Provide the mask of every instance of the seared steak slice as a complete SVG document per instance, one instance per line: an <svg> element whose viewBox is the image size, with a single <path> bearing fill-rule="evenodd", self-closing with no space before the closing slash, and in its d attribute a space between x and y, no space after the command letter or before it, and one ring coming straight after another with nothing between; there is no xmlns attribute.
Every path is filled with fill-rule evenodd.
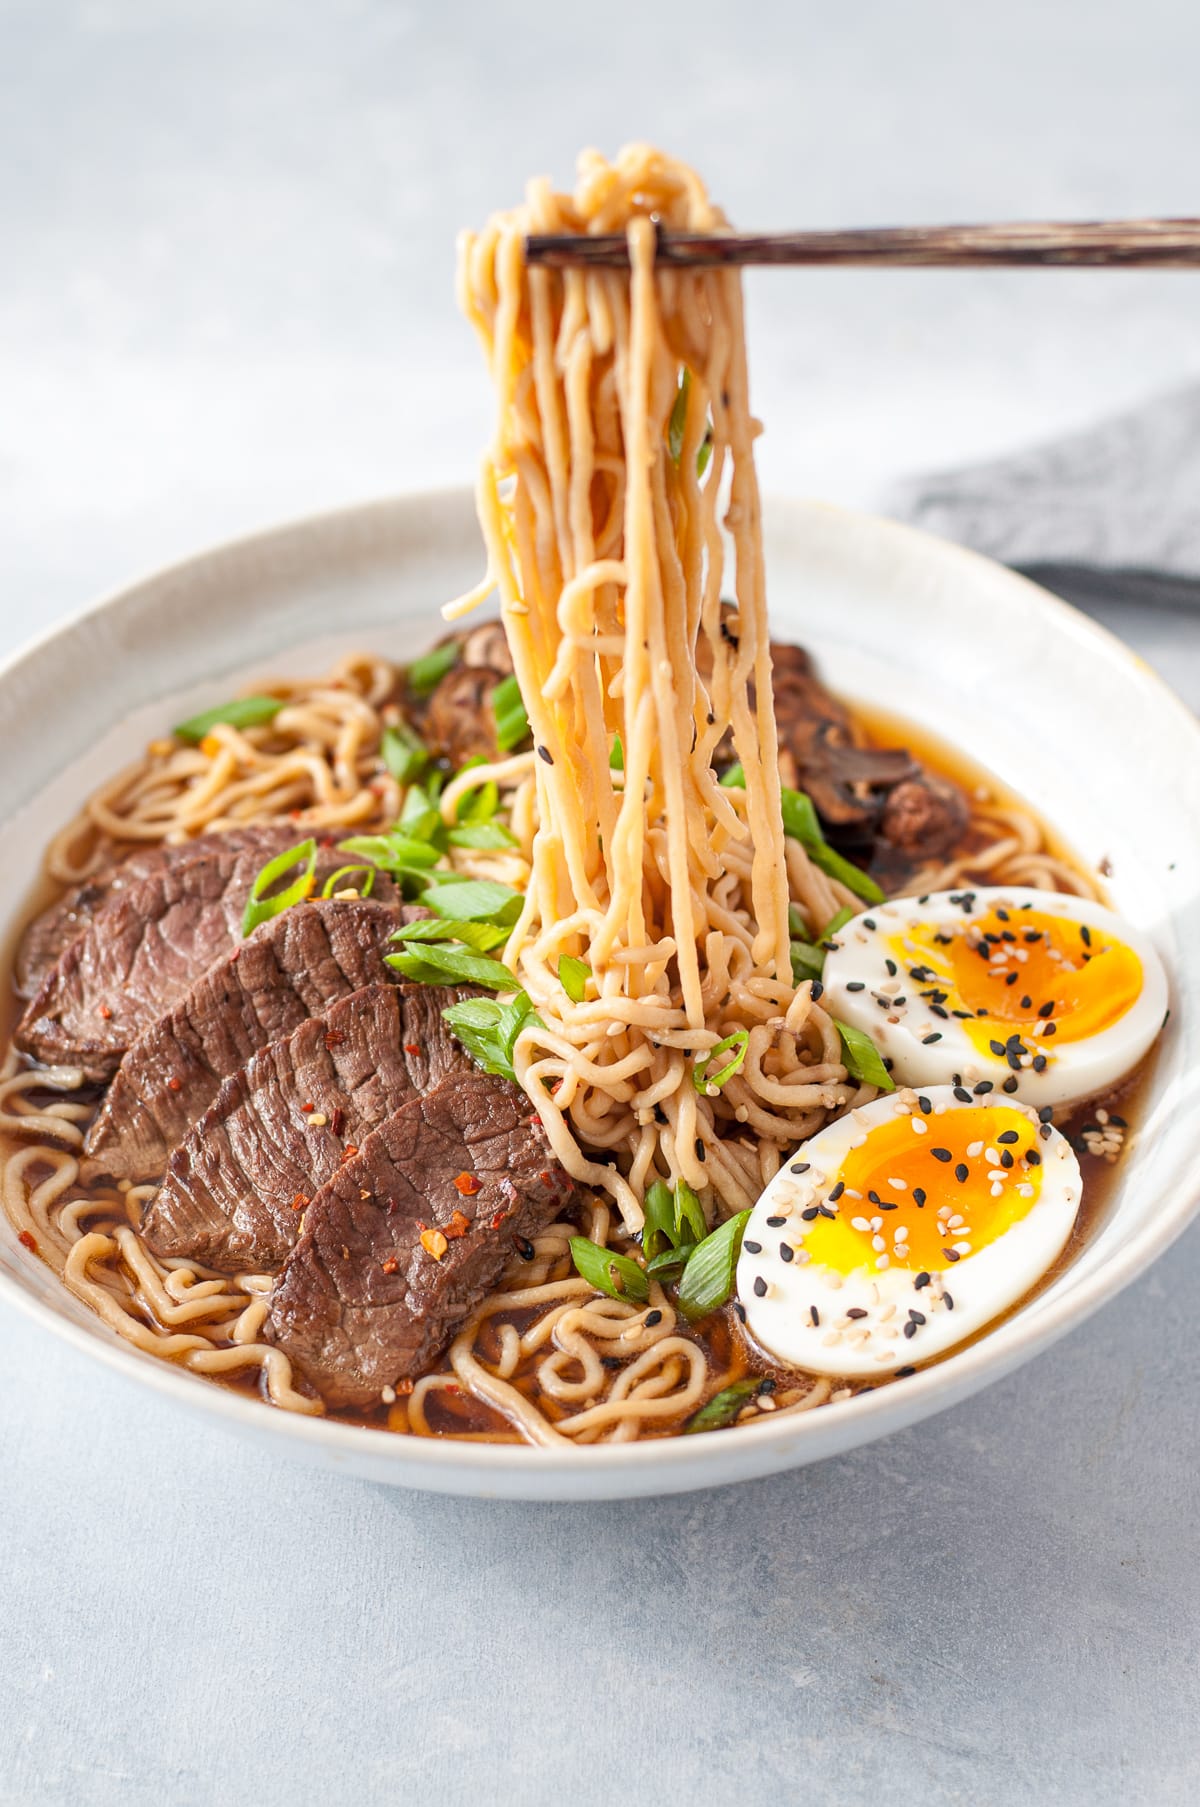
<svg viewBox="0 0 1200 1807"><path fill-rule="evenodd" d="M222 1080L246 1063L257 1052L352 991L390 979L384 960L389 935L402 919L397 908L372 901L327 901L304 903L281 912L210 969L133 1044L123 1060L85 1142L86 1172L143 1182L163 1175L169 1153L216 1097Z"/></svg>
<svg viewBox="0 0 1200 1807"><path fill-rule="evenodd" d="M257 831L252 838L208 836L202 849L172 849L150 875L115 889L48 971L20 1021L14 1038L18 1047L45 1063L82 1066L89 1079L108 1078L137 1037L182 997L203 972L241 941L241 918L248 893L264 862L297 842L294 829ZM317 885L347 860L331 846L320 851L316 873Z"/></svg>
<svg viewBox="0 0 1200 1807"><path fill-rule="evenodd" d="M378 1401L382 1387L424 1371L495 1281L519 1241L535 1234L575 1201L575 1186L551 1155L547 1138L523 1093L509 1081L477 1073L448 1079L437 1090L408 1104L368 1137L357 1156L343 1165L304 1212L303 1233L277 1281L264 1331L331 1406L364 1406Z"/></svg>
<svg viewBox="0 0 1200 1807"><path fill-rule="evenodd" d="M440 1016L443 1007L465 993L451 988L378 985L354 992L254 1056L246 1066L223 1082L214 1102L170 1156L166 1178L143 1218L142 1235L159 1257L190 1256L222 1271L277 1271L298 1238L301 1212L317 1189L333 1176L347 1152L417 1093L432 1088L453 1071L473 1072L473 1065Z"/></svg>
<svg viewBox="0 0 1200 1807"><path fill-rule="evenodd" d="M137 847L120 860L109 863L40 914L26 927L14 963L14 987L21 998L34 997L50 968L114 894L170 865L177 870L208 857L216 847L236 853L248 847L258 852L260 865L297 842L297 831L292 823L248 826L200 836L183 843L151 843Z"/></svg>

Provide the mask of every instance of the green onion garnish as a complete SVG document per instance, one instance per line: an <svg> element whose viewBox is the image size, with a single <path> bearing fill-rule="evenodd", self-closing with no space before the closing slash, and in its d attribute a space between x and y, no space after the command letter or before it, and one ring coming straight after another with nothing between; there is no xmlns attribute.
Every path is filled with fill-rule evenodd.
<svg viewBox="0 0 1200 1807"><path fill-rule="evenodd" d="M762 1389L762 1377L752 1377L735 1382L718 1393L688 1419L683 1426L683 1435L726 1427L732 1423L746 1403Z"/></svg>
<svg viewBox="0 0 1200 1807"><path fill-rule="evenodd" d="M740 1070L745 1061L749 1040L749 1031L743 1028L737 1030L698 1057L693 1065L692 1075L693 1085L698 1092L705 1093L712 1088L719 1089ZM721 1056L732 1052L729 1061L722 1061Z"/></svg>
<svg viewBox="0 0 1200 1807"><path fill-rule="evenodd" d="M478 850L509 850L519 845L516 837L499 821L466 822L450 829L446 837L449 846Z"/></svg>
<svg viewBox="0 0 1200 1807"><path fill-rule="evenodd" d="M824 950L805 941L793 940L790 944L790 951L793 982L797 986L808 980L819 980L823 974L824 962Z"/></svg>
<svg viewBox="0 0 1200 1807"><path fill-rule="evenodd" d="M677 1239L675 1232L676 1207L672 1190L663 1180L657 1180L644 1192L643 1207L642 1249L649 1261L669 1250L673 1253Z"/></svg>
<svg viewBox="0 0 1200 1807"><path fill-rule="evenodd" d="M675 1235L678 1243L703 1241L708 1233L708 1226L699 1197L686 1181L681 1178L675 1187Z"/></svg>
<svg viewBox="0 0 1200 1807"><path fill-rule="evenodd" d="M830 940L849 922L854 918L856 913L850 906L843 906L825 926L819 937L820 943Z"/></svg>
<svg viewBox="0 0 1200 1807"><path fill-rule="evenodd" d="M406 677L409 690L418 697L427 697L440 682L458 663L461 650L458 640L450 640L419 658L407 670Z"/></svg>
<svg viewBox="0 0 1200 1807"><path fill-rule="evenodd" d="M584 960L571 956L560 956L558 964L558 978L570 1000L580 1004L584 999L587 981L592 972L590 965Z"/></svg>
<svg viewBox="0 0 1200 1807"><path fill-rule="evenodd" d="M729 768L721 777L719 781L720 787L745 789L745 777L743 765L739 762Z"/></svg>
<svg viewBox="0 0 1200 1807"><path fill-rule="evenodd" d="M834 1019L842 1045L845 1066L849 1075L864 1084L868 1084L884 1091L894 1091L895 1084L872 1040L862 1030Z"/></svg>
<svg viewBox="0 0 1200 1807"><path fill-rule="evenodd" d="M350 864L337 869L326 881L321 892L322 899L330 899L337 889L340 881L356 873L364 875L365 882L357 886L360 896L365 898L370 896L373 889L377 868L366 864Z"/></svg>
<svg viewBox="0 0 1200 1807"><path fill-rule="evenodd" d="M497 686L491 697L498 747L504 751L512 751L525 740L529 732L528 717L515 674L508 674Z"/></svg>
<svg viewBox="0 0 1200 1807"><path fill-rule="evenodd" d="M402 926L389 937L390 941L405 944L413 943L448 942L461 943L476 952L487 953L507 942L510 932L507 928L484 922L462 921L458 922L434 917L420 919Z"/></svg>
<svg viewBox="0 0 1200 1807"><path fill-rule="evenodd" d="M732 1292L737 1261L745 1228L751 1214L748 1210L734 1215L716 1228L696 1246L685 1267L678 1291L679 1307L691 1323L700 1320L726 1302Z"/></svg>
<svg viewBox="0 0 1200 1807"><path fill-rule="evenodd" d="M685 366L681 373L677 395L669 418L667 435L669 451L672 462L678 465L682 454L690 388L690 372Z"/></svg>
<svg viewBox="0 0 1200 1807"><path fill-rule="evenodd" d="M339 851L362 856L380 869L391 872L402 872L417 868L432 867L441 856L439 849L426 840L395 832L384 835L352 837L338 844Z"/></svg>
<svg viewBox="0 0 1200 1807"><path fill-rule="evenodd" d="M399 784L406 785L418 777L429 761L428 751L413 731L404 724L384 728L381 740L381 756L388 771Z"/></svg>
<svg viewBox="0 0 1200 1807"><path fill-rule="evenodd" d="M313 888L318 846L314 838L309 839L281 853L263 867L253 881L243 914L242 933L246 938L261 924L310 896ZM298 864L303 866L301 873L286 889L269 897L263 895Z"/></svg>
<svg viewBox="0 0 1200 1807"><path fill-rule="evenodd" d="M878 903L884 901L884 893L873 878L847 860L826 843L815 808L807 794L784 787L782 791L782 811L785 834L801 843L815 865L829 876L841 882L858 896L869 902Z"/></svg>
<svg viewBox="0 0 1200 1807"><path fill-rule="evenodd" d="M281 699L264 695L254 695L227 702L200 713L175 727L172 732L176 738L192 743L199 743L217 725L228 725L241 729L269 724L285 705Z"/></svg>
<svg viewBox="0 0 1200 1807"><path fill-rule="evenodd" d="M624 772L624 761L623 746L620 734L614 735L614 740L609 759L610 770Z"/></svg>
<svg viewBox="0 0 1200 1807"><path fill-rule="evenodd" d="M636 1262L582 1237L571 1237L569 1245L574 1265L583 1278L598 1290L615 1299L645 1302L649 1296L649 1286L646 1274Z"/></svg>
<svg viewBox="0 0 1200 1807"><path fill-rule="evenodd" d="M513 1052L517 1038L529 1023L541 1025L527 994L522 990L506 1004L493 999L466 999L444 1009L442 1015L468 1053L483 1070L514 1081Z"/></svg>
<svg viewBox="0 0 1200 1807"><path fill-rule="evenodd" d="M515 923L522 909L523 901L521 894L508 886L492 880L469 879L449 887L436 887L422 895L421 901L438 916L461 921L484 921L507 927Z"/></svg>
<svg viewBox="0 0 1200 1807"><path fill-rule="evenodd" d="M416 951L385 956L386 963L414 982L437 984L452 982L477 985L484 989L500 992L513 990L517 982L512 972L497 961L469 950L465 946L423 943Z"/></svg>

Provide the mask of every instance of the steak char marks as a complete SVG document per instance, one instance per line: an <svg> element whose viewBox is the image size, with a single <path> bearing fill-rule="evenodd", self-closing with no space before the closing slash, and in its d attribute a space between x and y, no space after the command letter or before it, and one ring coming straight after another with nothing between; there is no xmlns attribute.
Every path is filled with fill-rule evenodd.
<svg viewBox="0 0 1200 1807"><path fill-rule="evenodd" d="M159 1257L191 1256L222 1271L276 1271L299 1238L301 1211L357 1145L398 1108L455 1072L461 1078L476 1071L442 1019L442 1008L467 993L450 988L378 984L356 991L255 1055L246 1066L223 1082L215 1100L171 1155L164 1184L144 1214L141 1234Z"/></svg>
<svg viewBox="0 0 1200 1807"><path fill-rule="evenodd" d="M351 992L391 979L384 961L389 934L404 920L427 913L366 900L306 902L281 912L211 968L129 1048L85 1141L85 1177L105 1174L139 1183L163 1175L170 1152L217 1096L222 1081L258 1052Z"/></svg>
<svg viewBox="0 0 1200 1807"><path fill-rule="evenodd" d="M89 1079L104 1080L114 1073L126 1051L151 1024L178 1002L201 975L241 941L241 916L253 882L265 862L297 843L295 827L271 825L139 854L131 864L144 876L131 878L121 867L97 881L103 891L89 918L77 892L32 925L27 934L47 950L72 916L77 930L45 973L15 1032L15 1045L46 1064L81 1066ZM332 846L319 852L316 879L318 887L345 859Z"/></svg>
<svg viewBox="0 0 1200 1807"><path fill-rule="evenodd" d="M344 1163L304 1211L302 1234L277 1281L263 1335L287 1354L297 1370L333 1407L364 1407L378 1403L383 1387L424 1372L498 1277L520 1240L534 1235L575 1203L576 1187L554 1159L544 1131L523 1093L510 1082L474 1071L410 1102L367 1137L356 1157Z"/></svg>

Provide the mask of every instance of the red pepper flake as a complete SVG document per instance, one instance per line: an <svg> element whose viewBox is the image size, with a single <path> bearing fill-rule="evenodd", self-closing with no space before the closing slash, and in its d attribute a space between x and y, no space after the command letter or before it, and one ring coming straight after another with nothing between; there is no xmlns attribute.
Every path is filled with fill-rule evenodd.
<svg viewBox="0 0 1200 1807"><path fill-rule="evenodd" d="M443 1258L448 1247L448 1241L446 1235L438 1229L430 1228L422 1231L420 1237L420 1242L428 1254L435 1260L440 1262Z"/></svg>
<svg viewBox="0 0 1200 1807"><path fill-rule="evenodd" d="M338 1106L333 1112L330 1118L329 1126L334 1136L342 1134L345 1124L345 1111Z"/></svg>
<svg viewBox="0 0 1200 1807"><path fill-rule="evenodd" d="M505 1220L506 1213L502 1210L495 1213L492 1217L490 1227L493 1229L499 1228Z"/></svg>
<svg viewBox="0 0 1200 1807"><path fill-rule="evenodd" d="M38 1250L38 1245L36 1239L29 1230L22 1230L18 1235L18 1240L20 1244L33 1254L37 1254Z"/></svg>
<svg viewBox="0 0 1200 1807"><path fill-rule="evenodd" d="M414 1381L410 1378L402 1380L399 1380L394 1383L394 1389L398 1395L410 1395L414 1389Z"/></svg>
<svg viewBox="0 0 1200 1807"><path fill-rule="evenodd" d="M395 1275L399 1270L399 1260L394 1256L390 1256L381 1264L383 1273L389 1275Z"/></svg>
<svg viewBox="0 0 1200 1807"><path fill-rule="evenodd" d="M290 819L294 821L299 821L303 813L300 808L292 808L288 813Z"/></svg>
<svg viewBox="0 0 1200 1807"><path fill-rule="evenodd" d="M474 1196L482 1190L482 1182L473 1174L464 1170L455 1179L453 1183L460 1194L466 1196Z"/></svg>
<svg viewBox="0 0 1200 1807"><path fill-rule="evenodd" d="M331 1049L342 1044L345 1038L343 1032L336 1030L331 1030L326 1032L325 1038L325 1045L327 1049Z"/></svg>
<svg viewBox="0 0 1200 1807"><path fill-rule="evenodd" d="M345 1162L357 1156L359 1151L357 1145L351 1144L347 1144L343 1152L342 1161Z"/></svg>
<svg viewBox="0 0 1200 1807"><path fill-rule="evenodd" d="M173 1076L167 1081L168 1089L173 1092L179 1092L182 1088L182 1082L180 1078Z"/></svg>
<svg viewBox="0 0 1200 1807"><path fill-rule="evenodd" d="M551 1186L551 1174L547 1171L543 1171L539 1176L542 1185Z"/></svg>
<svg viewBox="0 0 1200 1807"><path fill-rule="evenodd" d="M404 1051L411 1056L417 1056L422 1052L420 1044L412 1043L406 1043L404 1046Z"/></svg>
<svg viewBox="0 0 1200 1807"><path fill-rule="evenodd" d="M110 1020L113 1014L111 1008L105 1004L100 1004L98 1008L98 1013L103 1020Z"/></svg>
<svg viewBox="0 0 1200 1807"><path fill-rule="evenodd" d="M467 1234L471 1226L470 1219L460 1210L456 1209L448 1223L443 1226L443 1234L449 1240L457 1239Z"/></svg>
<svg viewBox="0 0 1200 1807"><path fill-rule="evenodd" d="M315 1110L315 1103L311 1099L304 1102L301 1107L302 1112L306 1115L313 1113Z"/></svg>
<svg viewBox="0 0 1200 1807"><path fill-rule="evenodd" d="M302 1211L308 1206L311 1201L310 1196L298 1191L291 1201L291 1208L295 1211Z"/></svg>

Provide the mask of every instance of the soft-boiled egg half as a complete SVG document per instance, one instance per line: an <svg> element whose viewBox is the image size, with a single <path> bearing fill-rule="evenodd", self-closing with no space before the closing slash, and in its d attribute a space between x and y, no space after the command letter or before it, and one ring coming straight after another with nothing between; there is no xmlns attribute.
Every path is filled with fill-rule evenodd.
<svg viewBox="0 0 1200 1807"><path fill-rule="evenodd" d="M1059 1105L1088 1098L1114 1085L1144 1057L1163 1025L1168 1005L1167 983L1162 964L1146 936L1093 900L1021 888L993 887L895 899L856 915L831 937L824 967L825 1004L834 1016L866 1032L889 1063L897 1083L925 1086L955 1082L985 1095L993 1089L1039 1104Z"/></svg>
<svg viewBox="0 0 1200 1807"><path fill-rule="evenodd" d="M881 1096L826 1127L804 1145L768 1186L747 1221L736 1273L737 1310L751 1337L781 1364L812 1373L856 1379L885 1376L939 1355L984 1327L1023 1298L1051 1266L1068 1242L1083 1192L1079 1163L1066 1139L1029 1107L1012 1099L963 1100L951 1086Z"/></svg>

